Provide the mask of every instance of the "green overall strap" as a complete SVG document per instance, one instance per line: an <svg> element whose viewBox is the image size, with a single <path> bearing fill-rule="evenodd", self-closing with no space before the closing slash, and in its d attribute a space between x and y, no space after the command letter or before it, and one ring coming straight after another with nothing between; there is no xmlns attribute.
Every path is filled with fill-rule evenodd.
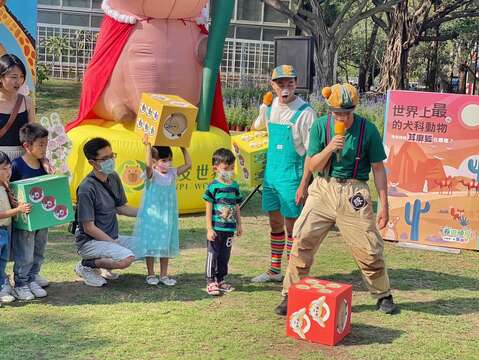
<svg viewBox="0 0 479 360"><path fill-rule="evenodd" d="M309 107L311 106L307 103L302 104L300 107L295 113L292 118L291 117L290 123L294 125L297 121L303 111Z"/></svg>
<svg viewBox="0 0 479 360"><path fill-rule="evenodd" d="M290 122L294 125L297 121L302 112L307 108L311 106L307 103L304 103L295 113L291 119ZM271 105L267 107L266 113L266 117L268 121L269 121L271 117L272 107Z"/></svg>
<svg viewBox="0 0 479 360"><path fill-rule="evenodd" d="M267 120L269 121L271 116L272 109L272 105L268 105L270 106L267 106L266 115Z"/></svg>

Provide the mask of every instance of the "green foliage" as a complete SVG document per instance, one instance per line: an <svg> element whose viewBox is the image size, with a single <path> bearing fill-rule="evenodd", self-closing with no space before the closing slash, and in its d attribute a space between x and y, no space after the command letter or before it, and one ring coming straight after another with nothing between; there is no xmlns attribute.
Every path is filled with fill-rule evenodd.
<svg viewBox="0 0 479 360"><path fill-rule="evenodd" d="M235 126L244 127L250 127L258 115L258 108L253 106L245 108L238 106L230 106L225 108L225 112L228 123L231 128L234 128Z"/></svg>
<svg viewBox="0 0 479 360"><path fill-rule="evenodd" d="M384 130L384 117L385 109L384 104L380 105L364 104L359 104L354 112L370 121L376 125L382 137Z"/></svg>
<svg viewBox="0 0 479 360"><path fill-rule="evenodd" d="M271 89L260 87L251 87L249 88L227 88L223 89L223 100L225 107L225 113L230 127L234 129L237 125L241 128L250 127L258 115L258 109L262 101L263 95Z"/></svg>
<svg viewBox="0 0 479 360"><path fill-rule="evenodd" d="M259 87L249 87L247 88L224 88L222 91L224 104L228 107L232 106L237 107L248 108L254 106L258 106L261 104L263 95L270 90L269 88Z"/></svg>
<svg viewBox="0 0 479 360"><path fill-rule="evenodd" d="M310 101L310 103L318 115L319 117L327 114L328 112L328 107L325 101L323 99L321 100L314 100Z"/></svg>
<svg viewBox="0 0 479 360"><path fill-rule="evenodd" d="M58 57L61 57L64 52L70 48L69 42L66 36L53 36L46 38L44 41L44 45L48 54L54 55Z"/></svg>
<svg viewBox="0 0 479 360"><path fill-rule="evenodd" d="M45 81L49 80L49 70L47 65L42 63L37 62L36 71L36 81L39 86L41 86Z"/></svg>

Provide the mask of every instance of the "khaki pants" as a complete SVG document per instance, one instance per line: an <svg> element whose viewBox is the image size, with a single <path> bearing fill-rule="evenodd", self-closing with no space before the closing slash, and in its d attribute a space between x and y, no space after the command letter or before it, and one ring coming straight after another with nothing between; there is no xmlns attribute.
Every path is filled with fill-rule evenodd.
<svg viewBox="0 0 479 360"><path fill-rule="evenodd" d="M367 287L374 298L381 298L390 295L389 280L383 257L383 240L376 227L369 188L366 182L355 180L340 182L333 178L328 179L317 177L309 187L309 195L300 216L295 223L293 234L295 238L290 259L283 284L283 295L286 295L290 286L309 274L310 268L313 264L314 256L323 240L335 223L350 248Z"/></svg>

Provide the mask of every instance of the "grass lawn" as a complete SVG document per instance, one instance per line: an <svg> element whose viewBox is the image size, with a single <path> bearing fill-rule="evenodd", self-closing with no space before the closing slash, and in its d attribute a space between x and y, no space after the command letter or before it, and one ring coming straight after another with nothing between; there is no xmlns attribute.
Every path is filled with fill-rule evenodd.
<svg viewBox="0 0 479 360"><path fill-rule="evenodd" d="M267 218L259 211L259 197L255 196L244 210L244 236L235 243L230 264L230 280L238 290L219 298L210 298L204 291L205 234L203 216L185 216L180 219L181 256L171 261L171 274L179 280L175 288L153 287L144 284L146 265L137 263L123 273L119 280L110 282L106 288L90 288L77 281L73 269L78 260L71 235L62 227L52 229L42 273L52 281L47 298L26 303L15 302L0 309L0 359L225 359L435 359L479 359L479 252L463 252L458 255L402 249L386 243L386 255L395 299L401 310L400 315L386 316L375 311L375 303L366 292L349 251L337 233L331 233L318 252L312 274L322 278L350 283L354 286L351 334L337 347L325 347L294 340L285 336L285 320L273 314L273 309L280 300L280 286L276 284L254 285L248 281L267 268L269 255ZM79 87L68 83L52 82L45 85L38 100L39 114L46 114L54 110L65 116L75 116ZM130 219L120 218L121 233L131 233L133 223Z"/></svg>

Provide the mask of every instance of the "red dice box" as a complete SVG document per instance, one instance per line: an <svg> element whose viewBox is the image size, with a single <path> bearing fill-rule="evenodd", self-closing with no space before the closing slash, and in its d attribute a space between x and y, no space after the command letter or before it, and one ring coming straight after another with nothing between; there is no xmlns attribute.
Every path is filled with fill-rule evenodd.
<svg viewBox="0 0 479 360"><path fill-rule="evenodd" d="M351 331L351 314L352 286L347 284L340 283L308 277L291 286L288 292L288 306L286 330L287 335L291 337L321 344L333 346L342 340Z"/></svg>

